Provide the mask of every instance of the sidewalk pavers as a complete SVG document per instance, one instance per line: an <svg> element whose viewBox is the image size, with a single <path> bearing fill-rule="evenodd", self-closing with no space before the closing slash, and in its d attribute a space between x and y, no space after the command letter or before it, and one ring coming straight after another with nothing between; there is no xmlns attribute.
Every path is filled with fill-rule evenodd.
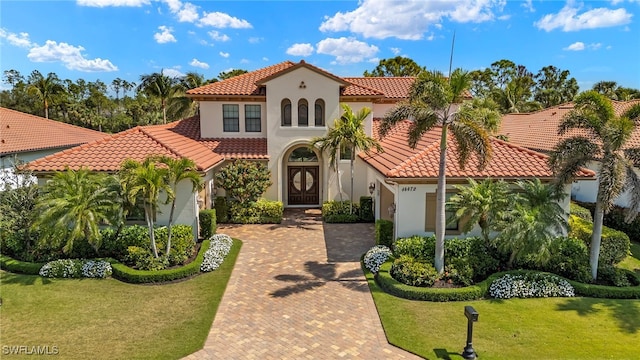
<svg viewBox="0 0 640 360"><path fill-rule="evenodd" d="M373 245L373 224L322 224L319 210L287 210L282 225L220 225L217 233L224 233L243 241L243 246L209 334L203 349L190 355L185 359L418 359L418 357L388 344L359 261L361 255Z"/></svg>

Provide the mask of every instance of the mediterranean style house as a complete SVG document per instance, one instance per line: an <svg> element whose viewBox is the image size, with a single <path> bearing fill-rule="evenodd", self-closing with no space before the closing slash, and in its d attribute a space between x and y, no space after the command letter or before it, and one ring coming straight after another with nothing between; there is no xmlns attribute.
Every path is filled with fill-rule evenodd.
<svg viewBox="0 0 640 360"><path fill-rule="evenodd" d="M574 108L574 103L567 103L531 113L513 114L505 115L502 120L499 134L506 136L509 141L541 153L550 153L561 140L568 137L575 136L578 132L571 132L563 136L558 135L558 127L563 117ZM571 190L571 197L576 200L586 202L595 202L599 182L578 179L573 184ZM628 101L612 101L616 116L620 116L630 109L634 105L640 104L640 99ZM627 145L629 147L640 147L640 124L636 121L637 125ZM630 196L629 192L624 192L615 201L616 205L629 208ZM600 162L592 161L586 167L598 173L600 168ZM640 164L636 164L635 171L640 177Z"/></svg>
<svg viewBox="0 0 640 360"><path fill-rule="evenodd" d="M177 223L197 225L197 209L211 207L213 197L223 195L225 189L217 189L214 182L215 172L229 162L239 159L265 162L270 171L273 184L263 196L268 199L282 201L285 207L320 207L324 201L341 199L337 176L342 177L344 199L348 199L350 182L349 159L341 160L337 172L330 168L326 154L309 147L311 139L325 135L335 119L341 116L341 103L347 104L355 111L367 107L373 110L365 122L365 133L380 140L385 152L357 155L355 163L354 202L360 197L373 195L376 218L394 220L396 237L432 233L435 227L435 196L439 151L439 128L425 134L414 149L409 148L407 134L408 120L398 125L382 140L377 134L381 117L399 101L405 99L415 78L409 77L339 77L303 61L297 63L287 61L188 91L188 96L199 102L199 115L169 124L139 127L32 162L28 166L42 177L54 171L85 167L98 171L116 172L125 158L141 160L150 155L164 155L190 158L195 161L206 185L201 194L192 194L187 183L178 191ZM464 170L458 167L456 145L453 138L449 147L448 186L453 191L453 184L463 184L470 178L494 177L511 181L535 178L550 182L552 174L546 163L546 155L493 138L494 157L483 171L477 171L477 161L472 157ZM584 179L593 179L596 174L586 169L577 175ZM167 220L168 210L157 216L159 224ZM459 233L456 224L449 229L451 236Z"/></svg>

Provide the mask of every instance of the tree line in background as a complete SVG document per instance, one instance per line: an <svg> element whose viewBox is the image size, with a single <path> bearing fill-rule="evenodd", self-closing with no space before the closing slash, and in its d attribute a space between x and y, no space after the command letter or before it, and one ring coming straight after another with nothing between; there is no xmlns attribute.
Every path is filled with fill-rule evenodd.
<svg viewBox="0 0 640 360"><path fill-rule="evenodd" d="M35 69L27 77L13 69L4 71L2 81L11 88L0 91L0 106L96 130L113 133L141 125L159 124L181 119L198 113L197 103L186 97L186 91L211 83L246 73L246 70L238 69L221 72L216 78L206 79L202 74L190 72L181 77L170 77L162 72L140 75L138 83L117 78L108 84L98 80L94 81L61 79L54 73L44 75ZM476 98L488 99L495 103L495 109L502 113L529 112L572 101L579 91L578 83L568 70L563 70L551 65L543 67L535 74L522 65L504 59L495 62L485 69L470 72L471 83L468 92ZM393 76L416 76L427 69L409 58L400 56L383 60L371 71L364 71L364 76L388 77ZM640 90L619 86L615 81L602 81L595 84L592 89L612 99L621 101L640 98Z"/></svg>
<svg viewBox="0 0 640 360"><path fill-rule="evenodd" d="M18 70L4 70L2 81L11 88L0 92L0 106L91 129L112 133L122 131L136 126L165 123L198 114L197 103L186 97L186 91L211 83L239 75L248 71L237 69L220 73L217 78L205 79L203 75L195 72L190 72L181 77L171 77L160 72L140 76L138 83L116 78L109 84L97 80L92 82L81 78L74 81L67 79L60 79L56 73L43 74L35 70L25 77Z"/></svg>

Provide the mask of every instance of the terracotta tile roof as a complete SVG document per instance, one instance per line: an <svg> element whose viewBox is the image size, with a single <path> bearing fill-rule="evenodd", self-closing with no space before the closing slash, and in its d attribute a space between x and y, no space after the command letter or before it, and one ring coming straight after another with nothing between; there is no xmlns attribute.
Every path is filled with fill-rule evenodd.
<svg viewBox="0 0 640 360"><path fill-rule="evenodd" d="M194 160L199 170L206 170L220 163L225 159L268 159L266 138L249 138L200 139L200 132L199 117L194 117L164 125L137 127L94 142L63 151L29 163L28 167L34 171L61 171L68 167L73 169L86 168L96 171L117 171L124 160L130 158L140 161L151 155L166 155L174 158L185 157Z"/></svg>
<svg viewBox="0 0 640 360"><path fill-rule="evenodd" d="M425 133L419 141L415 149L411 149L408 145L407 132L411 125L410 121L402 121L385 138L379 140L385 151L381 153L374 152L369 156L363 153L358 155L366 162L386 177L402 179L414 179L437 178L439 162L439 145L441 129L437 127ZM477 169L478 161L475 155L471 157L464 169L459 168L457 146L453 138L449 138L447 153L447 160L446 175L450 178L457 179L493 177L498 178L550 178L554 176L547 164L548 156L513 144L492 138L493 158L482 172ZM592 177L596 174L589 170L585 169L577 175L583 177ZM379 122L377 118L374 122L374 130L377 134L379 127Z"/></svg>
<svg viewBox="0 0 640 360"><path fill-rule="evenodd" d="M503 117L499 134L506 135L509 141L539 151L550 152L561 139L581 134L586 134L586 132L577 130L568 133L563 136L557 134L558 127L563 116L573 109L573 103L567 103L532 113L518 114L508 114ZM617 115L620 116L632 106L636 104L640 104L640 100L633 100L624 102L613 101L613 106ZM640 147L640 124L639 122L628 144L629 147Z"/></svg>
<svg viewBox="0 0 640 360"><path fill-rule="evenodd" d="M385 98L392 99L402 99L407 98L410 89L416 78L414 77L346 77L345 80L353 84L376 90L384 95Z"/></svg>
<svg viewBox="0 0 640 360"><path fill-rule="evenodd" d="M271 80L287 73L293 71L302 67L313 71L319 74L332 79L335 81L340 83L344 86L349 85L347 81L328 72L322 69L308 63L302 60L300 62L292 66L280 71L263 78L257 82L259 85L263 85L270 80Z"/></svg>
<svg viewBox="0 0 640 360"><path fill-rule="evenodd" d="M281 72L296 65L290 61L286 61L281 63L237 76L221 81L213 83L187 91L188 95L237 95L254 96L258 95L265 96L260 91L260 87L256 84L260 81L268 77Z"/></svg>
<svg viewBox="0 0 640 360"><path fill-rule="evenodd" d="M39 150L71 147L100 139L109 136L108 134L32 115L9 109L0 107L0 155Z"/></svg>

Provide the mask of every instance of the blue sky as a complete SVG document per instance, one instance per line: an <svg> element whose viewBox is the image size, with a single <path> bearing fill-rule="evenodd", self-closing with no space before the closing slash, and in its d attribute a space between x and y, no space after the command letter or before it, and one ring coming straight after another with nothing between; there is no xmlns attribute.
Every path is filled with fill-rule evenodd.
<svg viewBox="0 0 640 360"><path fill-rule="evenodd" d="M640 88L640 0L580 1L507 1L503 0L397 1L373 0L348 1L222 1L142 0L93 0L57 1L1 0L0 5L0 65L2 70L16 69L26 76L35 68L43 73L56 72L61 78L110 81L117 77L137 82L140 75L159 71L178 76L189 71L201 72L207 78L215 77L222 71L237 68L253 70L286 60L304 60L340 76L361 76L364 70L372 70L380 60L400 55L409 57L429 69L447 71L452 37L456 31L454 66L470 70L481 69L500 59L508 59L525 66L534 73L544 66L550 65L569 70L584 91L600 80L612 80L623 86Z"/></svg>

